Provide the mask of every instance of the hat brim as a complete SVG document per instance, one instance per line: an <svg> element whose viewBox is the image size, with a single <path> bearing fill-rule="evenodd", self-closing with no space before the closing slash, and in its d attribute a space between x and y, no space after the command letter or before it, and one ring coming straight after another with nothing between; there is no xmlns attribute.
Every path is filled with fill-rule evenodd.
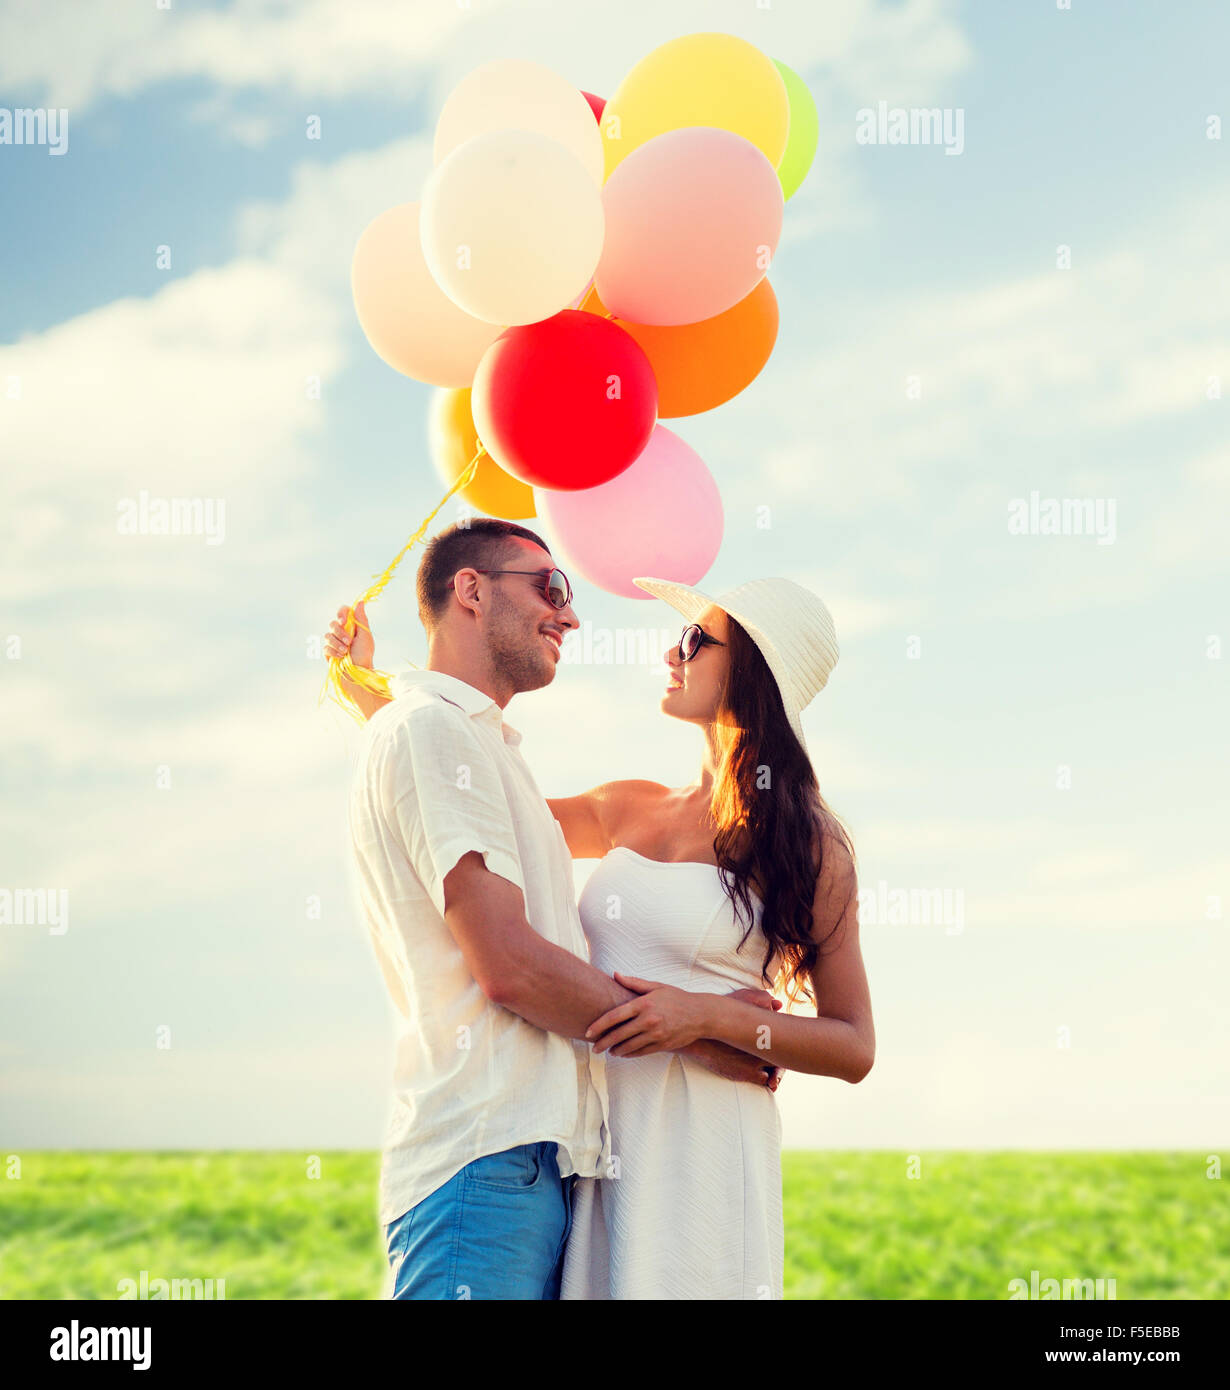
<svg viewBox="0 0 1230 1390"><path fill-rule="evenodd" d="M665 601L683 615L687 621L694 622L705 609L712 605L732 616L748 631L762 652L778 687L788 721L805 754L809 752L801 720L801 711L785 698L780 674L777 669L777 655L771 647L766 651L763 636L757 628L737 612L732 613L721 601L692 586L650 577L633 578L633 583L647 592Z"/></svg>
<svg viewBox="0 0 1230 1390"><path fill-rule="evenodd" d="M667 602L690 621L694 621L704 609L717 601L694 587L671 581L647 577L633 579L633 583L647 592Z"/></svg>

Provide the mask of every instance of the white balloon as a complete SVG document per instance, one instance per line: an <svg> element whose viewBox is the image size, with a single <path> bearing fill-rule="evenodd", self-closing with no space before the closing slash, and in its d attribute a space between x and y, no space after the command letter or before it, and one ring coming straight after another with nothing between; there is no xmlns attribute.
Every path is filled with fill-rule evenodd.
<svg viewBox="0 0 1230 1390"><path fill-rule="evenodd" d="M605 228L601 190L575 155L553 140L535 132L510 130L479 135L454 150L435 170L424 187L419 231L425 261L439 287L465 312L487 322L511 326L537 322L567 307L584 289L601 256Z"/></svg>
<svg viewBox="0 0 1230 1390"><path fill-rule="evenodd" d="M517 129L537 132L560 143L579 159L599 186L604 180L604 151L600 131L588 101L580 91L553 70L535 62L503 58L477 67L457 84L443 106L435 131L434 162L438 166L452 151L476 136L498 130Z"/></svg>

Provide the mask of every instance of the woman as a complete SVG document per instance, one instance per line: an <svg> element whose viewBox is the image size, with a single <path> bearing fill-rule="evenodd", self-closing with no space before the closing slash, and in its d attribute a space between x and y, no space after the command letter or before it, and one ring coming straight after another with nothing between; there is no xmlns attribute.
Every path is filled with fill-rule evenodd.
<svg viewBox="0 0 1230 1390"><path fill-rule="evenodd" d="M816 595L786 579L755 580L712 600L693 587L652 578L636 584L675 607L687 621L679 646L665 654L671 676L660 706L665 714L700 726L706 740L700 775L694 784L676 790L651 781L615 781L574 797L548 801L574 857L600 859L578 902L594 965L638 995L594 1021L591 1042L606 1055L613 1157L609 1176L577 1179L560 1297L694 1299L782 1297L780 1119L772 1090L731 1083L676 1052L698 1037L717 1038L779 1067L859 1082L874 1060L874 1028L858 938L855 861L849 838L820 795L801 725L800 712L824 685L839 655L831 617ZM816 1015L771 1015L729 992L764 985L815 1006ZM334 621L326 651L339 656L349 644L341 621ZM367 644L351 657L370 665Z"/></svg>

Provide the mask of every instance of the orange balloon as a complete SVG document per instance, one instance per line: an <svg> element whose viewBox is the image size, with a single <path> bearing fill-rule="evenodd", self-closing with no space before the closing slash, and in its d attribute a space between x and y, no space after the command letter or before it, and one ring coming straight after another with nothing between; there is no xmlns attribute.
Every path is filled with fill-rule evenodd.
<svg viewBox="0 0 1230 1390"><path fill-rule="evenodd" d="M439 389L434 393L429 420L429 442L432 458L438 472L451 486L459 477L478 451L478 441L471 411L471 388ZM479 460L475 478L459 494L476 509L496 518L519 520L536 516L532 487L506 472L486 453Z"/></svg>
<svg viewBox="0 0 1230 1390"><path fill-rule="evenodd" d="M771 356L778 332L779 314L777 299L767 279L762 279L753 291L725 312L695 323L673 326L644 325L620 319L614 320L633 337L647 354L657 379L659 396L658 415L663 419L694 415L713 409L739 393L756 377ZM580 309L603 316L607 312L595 288L591 288Z"/></svg>

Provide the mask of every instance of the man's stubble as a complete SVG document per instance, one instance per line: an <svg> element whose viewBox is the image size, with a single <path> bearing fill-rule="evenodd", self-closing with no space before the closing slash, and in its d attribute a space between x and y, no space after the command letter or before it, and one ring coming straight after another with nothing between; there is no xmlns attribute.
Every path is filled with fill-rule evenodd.
<svg viewBox="0 0 1230 1390"><path fill-rule="evenodd" d="M488 622L487 648L493 674L502 683L506 682L519 692L534 690L550 684L554 677L555 660L546 650L540 629L540 618L525 616L496 589Z"/></svg>

